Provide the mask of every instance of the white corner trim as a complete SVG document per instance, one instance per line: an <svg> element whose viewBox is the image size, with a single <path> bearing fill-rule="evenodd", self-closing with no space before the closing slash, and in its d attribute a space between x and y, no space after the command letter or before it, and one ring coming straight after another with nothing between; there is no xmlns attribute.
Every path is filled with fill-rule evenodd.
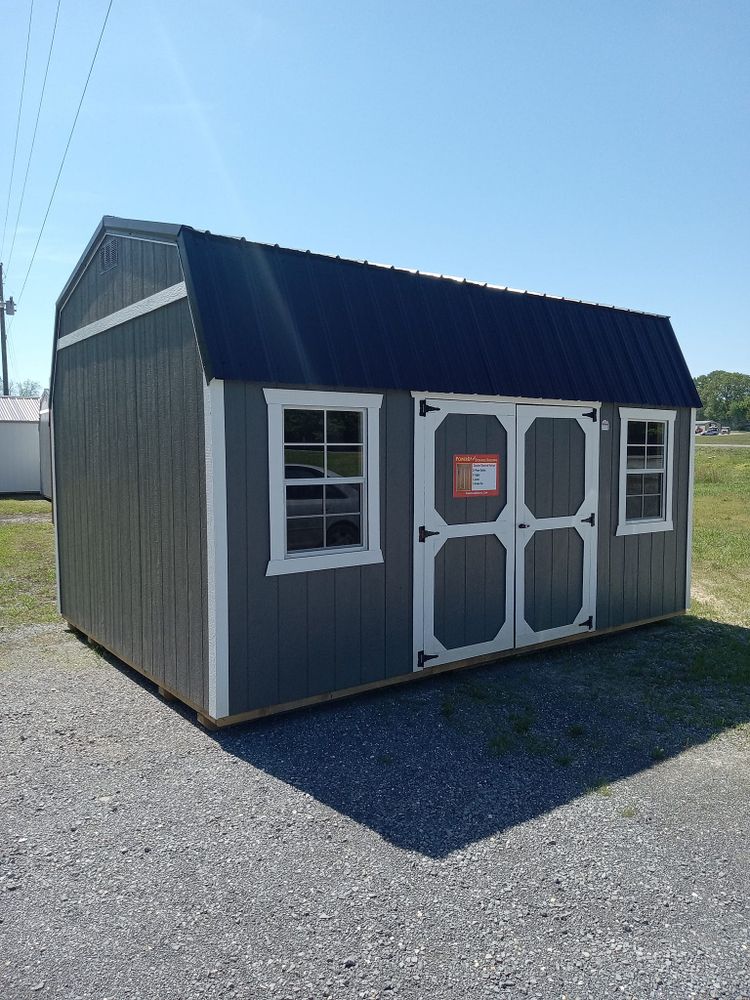
<svg viewBox="0 0 750 1000"><path fill-rule="evenodd" d="M676 410L619 407L620 433L617 486L618 490L618 521L615 536L625 536L669 531L673 530L674 435L676 416ZM627 453L627 420L659 421L667 424L664 518L626 522L626 476L628 471L636 472L649 470L628 470L626 465Z"/></svg>
<svg viewBox="0 0 750 1000"><path fill-rule="evenodd" d="M59 338L56 347L58 351L151 312L187 297L186 284L182 281L134 303Z"/></svg>
<svg viewBox="0 0 750 1000"><path fill-rule="evenodd" d="M266 576L273 576L379 563L383 561L380 537L380 481L379 412L382 406L383 394L306 390L293 390L264 388L268 412L269 529L270 550ZM363 515L366 519L366 546L362 548L286 556L283 414L284 406L336 409L361 409L366 413L365 428L366 492Z"/></svg>
<svg viewBox="0 0 750 1000"><path fill-rule="evenodd" d="M692 407L691 412L689 457L687 526L686 577L685 607L688 611L691 606L692 559L693 523L694 482L695 476L695 455L696 443L695 426L697 415L697 409Z"/></svg>
<svg viewBox="0 0 750 1000"><path fill-rule="evenodd" d="M224 389L224 381L215 379L204 385L204 418L205 442L208 603L209 715L216 720L229 715L228 553Z"/></svg>
<svg viewBox="0 0 750 1000"><path fill-rule="evenodd" d="M55 447L54 414L50 409L50 435L52 478L52 510L54 537L56 600L57 612L62 615L61 596L60 569L59 536L59 515L57 499L56 480Z"/></svg>

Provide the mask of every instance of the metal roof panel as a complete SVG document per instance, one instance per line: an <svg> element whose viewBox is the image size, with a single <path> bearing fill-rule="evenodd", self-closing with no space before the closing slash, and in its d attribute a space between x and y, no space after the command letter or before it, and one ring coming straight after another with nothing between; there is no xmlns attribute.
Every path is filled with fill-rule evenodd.
<svg viewBox="0 0 750 1000"><path fill-rule="evenodd" d="M592 399L638 405L700 406L700 402L668 317L334 257L214 235L183 227L178 239L205 366L209 377L292 385L415 390L556 399Z"/></svg>
<svg viewBox="0 0 750 1000"><path fill-rule="evenodd" d="M39 397L0 396L0 422L38 422L39 418L40 401Z"/></svg>

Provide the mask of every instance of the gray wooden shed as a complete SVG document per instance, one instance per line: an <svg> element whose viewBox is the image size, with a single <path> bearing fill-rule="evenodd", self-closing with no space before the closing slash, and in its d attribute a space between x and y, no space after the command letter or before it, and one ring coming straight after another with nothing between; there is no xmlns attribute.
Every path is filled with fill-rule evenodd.
<svg viewBox="0 0 750 1000"><path fill-rule="evenodd" d="M226 724L552 643L563 643L679 614L689 606L694 409L701 405L668 318L218 236L184 227L105 217L58 299L51 395L59 605L68 622L197 711L204 724Z"/></svg>

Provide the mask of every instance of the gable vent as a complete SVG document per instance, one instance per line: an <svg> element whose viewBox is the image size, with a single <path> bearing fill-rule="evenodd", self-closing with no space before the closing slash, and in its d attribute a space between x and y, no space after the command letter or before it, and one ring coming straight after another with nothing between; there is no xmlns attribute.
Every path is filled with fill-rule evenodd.
<svg viewBox="0 0 750 1000"><path fill-rule="evenodd" d="M119 263L119 239L112 237L107 237L103 243L99 254L100 262L100 274L117 267Z"/></svg>

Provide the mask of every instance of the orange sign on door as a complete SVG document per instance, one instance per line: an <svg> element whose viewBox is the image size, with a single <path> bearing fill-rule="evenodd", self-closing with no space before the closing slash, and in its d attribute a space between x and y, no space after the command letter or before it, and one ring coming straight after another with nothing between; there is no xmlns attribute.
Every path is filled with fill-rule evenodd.
<svg viewBox="0 0 750 1000"><path fill-rule="evenodd" d="M461 454L453 456L453 498L460 498L495 496L499 495L499 474L500 458L499 454Z"/></svg>

